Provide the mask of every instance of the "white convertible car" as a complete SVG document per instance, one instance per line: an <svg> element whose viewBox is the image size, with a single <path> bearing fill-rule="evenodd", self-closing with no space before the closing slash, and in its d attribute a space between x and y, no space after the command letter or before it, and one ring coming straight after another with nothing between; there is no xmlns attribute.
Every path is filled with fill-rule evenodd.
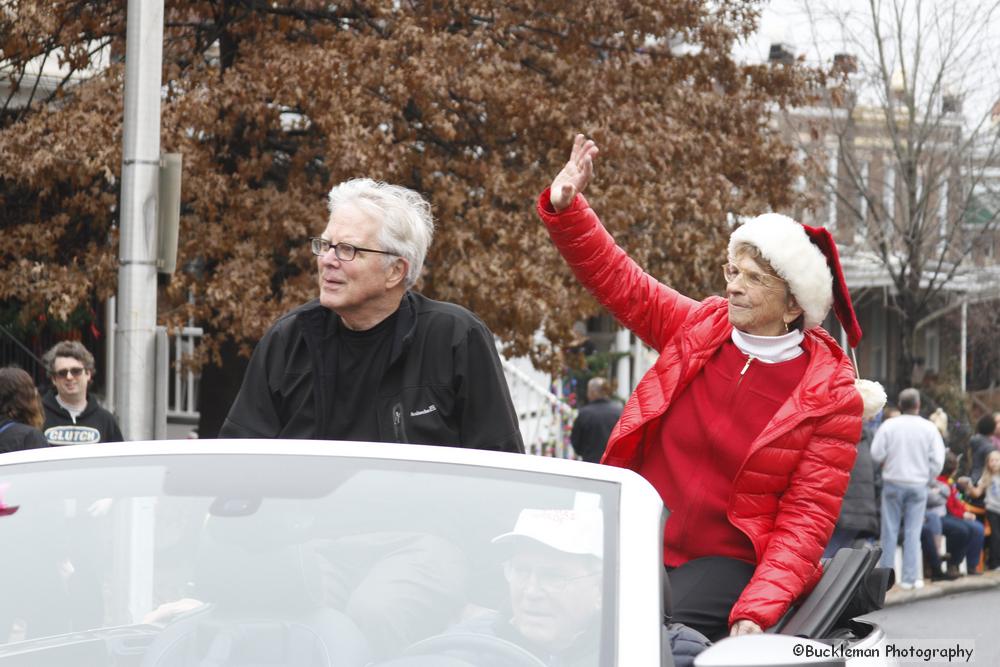
<svg viewBox="0 0 1000 667"><path fill-rule="evenodd" d="M663 626L661 538L665 513L660 498L646 481L627 470L566 460L438 447L341 442L189 440L50 448L0 455L0 665L119 667L213 666L476 667L648 667L673 665ZM840 552L815 592L785 619L776 633L723 640L698 656L698 665L845 664L844 655L872 653L885 639L879 628L845 618L846 604L873 565L872 552Z"/></svg>

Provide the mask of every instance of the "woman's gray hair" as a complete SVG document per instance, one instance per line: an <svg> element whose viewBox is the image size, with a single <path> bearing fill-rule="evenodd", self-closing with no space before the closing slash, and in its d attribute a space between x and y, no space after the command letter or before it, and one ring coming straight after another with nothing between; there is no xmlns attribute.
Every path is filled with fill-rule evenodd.
<svg viewBox="0 0 1000 667"><path fill-rule="evenodd" d="M381 249L398 254L408 262L408 270L405 280L405 288L410 289L420 276L427 251L433 238L434 226L430 203L416 191L404 187L364 178L359 178L346 181L333 187L328 195L328 208L331 216L337 208L346 204L352 204L381 225L378 237ZM387 265L394 261L392 256L382 255Z"/></svg>
<svg viewBox="0 0 1000 667"><path fill-rule="evenodd" d="M758 246L745 241L739 241L733 245L732 254L733 258L749 257L758 263L771 276L779 279L785 286L786 290L790 293L790 288L786 280L780 276L776 270L763 254Z"/></svg>

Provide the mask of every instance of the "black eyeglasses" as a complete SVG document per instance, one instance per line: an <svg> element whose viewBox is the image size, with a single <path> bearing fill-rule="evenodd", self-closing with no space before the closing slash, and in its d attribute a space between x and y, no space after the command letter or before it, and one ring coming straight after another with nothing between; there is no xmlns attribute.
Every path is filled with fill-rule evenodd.
<svg viewBox="0 0 1000 667"><path fill-rule="evenodd" d="M314 255L323 256L333 247L335 255L340 261L350 261L354 260L358 252L370 252L400 257L399 253L360 247L342 242L334 244L327 240L320 237L310 237L311 250Z"/></svg>
<svg viewBox="0 0 1000 667"><path fill-rule="evenodd" d="M63 379L67 379L71 375L75 378L81 377L85 370L85 367L75 367L73 368L62 369L53 373L54 376Z"/></svg>

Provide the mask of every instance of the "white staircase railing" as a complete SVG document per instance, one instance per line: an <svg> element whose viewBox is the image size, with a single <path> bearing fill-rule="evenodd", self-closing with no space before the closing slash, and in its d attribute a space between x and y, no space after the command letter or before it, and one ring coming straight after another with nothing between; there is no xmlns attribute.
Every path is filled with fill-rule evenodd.
<svg viewBox="0 0 1000 667"><path fill-rule="evenodd" d="M197 395L199 388L199 376L188 367L187 363L194 354L195 348L203 335L203 328L193 326L186 326L172 332L169 355L169 377L162 380L169 383L165 389L169 391L168 395L167 414L168 420L175 420L197 424L199 417Z"/></svg>
<svg viewBox="0 0 1000 667"><path fill-rule="evenodd" d="M526 453L564 458L577 458L569 442L569 435L577 411L545 385L551 386L551 378L527 366L528 370L521 368L517 362L500 357L518 418Z"/></svg>

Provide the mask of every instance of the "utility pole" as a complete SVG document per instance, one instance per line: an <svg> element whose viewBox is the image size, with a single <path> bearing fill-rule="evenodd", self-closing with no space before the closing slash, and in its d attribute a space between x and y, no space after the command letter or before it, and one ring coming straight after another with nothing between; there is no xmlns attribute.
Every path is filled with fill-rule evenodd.
<svg viewBox="0 0 1000 667"><path fill-rule="evenodd" d="M115 355L115 410L127 440L148 440L154 438L155 354L155 333L157 306L158 183L160 159L160 94L162 74L163 0L129 0L127 8L127 33L124 95L123 158L120 221L120 258Z"/></svg>

